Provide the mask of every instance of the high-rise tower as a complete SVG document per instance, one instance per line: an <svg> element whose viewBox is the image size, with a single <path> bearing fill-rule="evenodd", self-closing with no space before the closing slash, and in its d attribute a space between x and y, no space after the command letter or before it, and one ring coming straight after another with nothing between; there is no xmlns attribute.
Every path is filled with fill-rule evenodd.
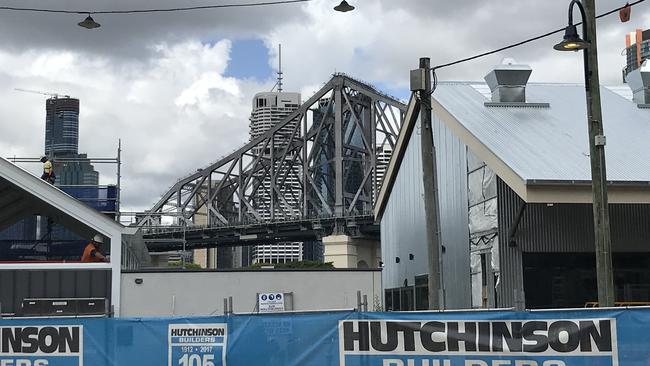
<svg viewBox="0 0 650 366"><path fill-rule="evenodd" d="M57 185L98 185L99 176L85 154L79 154L78 150L79 140L79 99L67 97L53 97L46 100L46 111L45 154L54 159L55 172L57 176ZM74 162L57 162L56 158L63 159L74 159Z"/></svg>
<svg viewBox="0 0 650 366"><path fill-rule="evenodd" d="M256 94L253 99L252 111L250 119L250 135L252 140L262 135L282 121L293 112L299 108L301 101L300 93L280 92L265 92ZM271 208L271 178L260 175L260 189L257 199L257 209L263 219L268 220L272 218L278 219L282 218L299 204L293 196L289 194L290 189L299 190L301 185L295 179L289 178L296 174L289 174L282 187L278 187L280 194L284 193L284 198L290 206ZM302 244L297 241L255 246L252 251L252 263L281 263L302 260ZM273 141L273 149L278 153L287 148L289 141L280 138ZM285 125L280 132L286 132L289 137L301 120L297 119ZM263 152L261 147L252 151L257 156L270 157L271 149L269 145ZM283 175L283 171L277 174ZM291 159L291 155L286 158Z"/></svg>
<svg viewBox="0 0 650 366"><path fill-rule="evenodd" d="M623 70L623 75L624 79L632 71L640 67L644 61L650 57L650 30L637 29L627 34L626 35L626 66Z"/></svg>
<svg viewBox="0 0 650 366"><path fill-rule="evenodd" d="M54 97L46 100L46 120L45 143L45 152L47 156L62 155L72 155L78 153L79 130L79 100L74 98L67 97L63 98Z"/></svg>
<svg viewBox="0 0 650 366"><path fill-rule="evenodd" d="M263 92L255 95L253 99L252 111L250 119L250 138L252 140L262 135L294 111L299 108L301 96L300 93L281 92ZM283 133L283 131L290 135L300 120L295 120L283 127L280 132ZM280 139L273 142L276 149L284 147L288 142ZM269 154L270 150L262 152L258 150L254 154Z"/></svg>

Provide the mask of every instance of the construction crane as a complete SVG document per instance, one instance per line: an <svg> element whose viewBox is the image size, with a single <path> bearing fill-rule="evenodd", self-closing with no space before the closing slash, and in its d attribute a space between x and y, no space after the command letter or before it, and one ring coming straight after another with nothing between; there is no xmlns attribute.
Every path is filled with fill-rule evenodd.
<svg viewBox="0 0 650 366"><path fill-rule="evenodd" d="M71 98L70 97L69 95L64 95L56 93L47 92L32 90L25 89L19 88L14 88L14 90L19 91L30 93L39 94L49 96L55 98L63 97L67 98Z"/></svg>

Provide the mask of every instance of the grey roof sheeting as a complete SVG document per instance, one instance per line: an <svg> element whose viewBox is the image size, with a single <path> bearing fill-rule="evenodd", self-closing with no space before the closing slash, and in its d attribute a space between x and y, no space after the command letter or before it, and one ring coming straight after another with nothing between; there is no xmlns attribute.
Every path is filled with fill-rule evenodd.
<svg viewBox="0 0 650 366"><path fill-rule="evenodd" d="M585 94L584 85L528 83L527 88L527 103L550 103L549 108L516 107L486 107L484 103L489 101L489 88L483 83L439 83L433 97L460 124L527 184L539 182L591 182ZM607 139L606 151L608 180L618 183L629 183L648 184L650 180L650 109L642 109L622 95L620 86L610 89L601 86L601 96L604 128Z"/></svg>

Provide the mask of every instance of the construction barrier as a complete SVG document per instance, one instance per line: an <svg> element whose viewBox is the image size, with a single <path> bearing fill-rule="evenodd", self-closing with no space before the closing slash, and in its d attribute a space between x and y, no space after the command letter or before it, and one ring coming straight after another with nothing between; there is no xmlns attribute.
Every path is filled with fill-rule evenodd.
<svg viewBox="0 0 650 366"><path fill-rule="evenodd" d="M356 312L352 311L240 315L182 318L53 318L0 320L0 366L114 366L146 365L159 366L260 366L264 365L301 366L506 366L525 366L650 365L650 308L601 310L595 309L515 312L510 311L426 312Z"/></svg>

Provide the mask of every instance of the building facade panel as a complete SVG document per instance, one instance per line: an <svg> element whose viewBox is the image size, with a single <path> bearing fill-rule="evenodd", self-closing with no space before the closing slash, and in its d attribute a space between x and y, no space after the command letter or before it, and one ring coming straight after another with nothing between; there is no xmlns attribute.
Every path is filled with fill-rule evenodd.
<svg viewBox="0 0 650 366"><path fill-rule="evenodd" d="M566 253L589 252L594 252L594 227L592 206L588 204L528 204L516 234L515 239L524 252L534 252L551 253L562 252ZM645 224L650 222L650 205L640 204L610 204L610 222L612 242L612 248L614 252L650 252L650 225Z"/></svg>
<svg viewBox="0 0 650 366"><path fill-rule="evenodd" d="M407 148L381 220L381 232L382 260L384 267L382 273L382 281L385 289L407 287L403 285L413 284L415 276L427 274L426 227L424 217L423 184L422 180L421 147L420 141L416 132L421 128L418 121ZM409 254L413 254L414 259L410 259Z"/></svg>
<svg viewBox="0 0 650 366"><path fill-rule="evenodd" d="M382 275L383 287L388 290L384 297L391 297L390 301L386 300L387 306L392 305L392 310L406 310L427 309L419 306L426 305L426 291L420 292L418 282L425 287L428 270L428 254L423 191L420 134L420 126L418 122L411 137L381 221L382 260L385 264ZM445 307L450 308L471 308L470 283L468 212L466 182L466 147L438 120L434 118L433 123L438 165L437 172L440 225L440 238L443 248L443 283L445 290Z"/></svg>
<svg viewBox="0 0 650 366"><path fill-rule="evenodd" d="M442 121L434 116L432 120L434 131L434 144L436 148L438 179L438 195L440 218L440 237L443 248L443 281L445 288L446 307L451 309L470 308L471 304L469 244L467 176L467 148Z"/></svg>
<svg viewBox="0 0 650 366"><path fill-rule="evenodd" d="M522 255L520 246L513 246L509 245L509 230L513 225L518 213L518 210L525 202L519 197L499 178L497 181L498 223L499 249L500 274L499 281L496 287L497 293L496 307L514 307L517 303L523 307L523 278Z"/></svg>
<svg viewBox="0 0 650 366"><path fill-rule="evenodd" d="M501 276L497 287L499 307L521 306L525 303L527 307L554 306L583 306L586 302L595 300L595 271L593 215L591 204L527 204L517 226L517 217L523 202L503 181L498 180L498 211L500 246ZM650 252L650 227L645 223L650 222L650 204L610 204L610 225L617 300L644 301L650 298L650 290L645 279L648 275L644 268Z"/></svg>

